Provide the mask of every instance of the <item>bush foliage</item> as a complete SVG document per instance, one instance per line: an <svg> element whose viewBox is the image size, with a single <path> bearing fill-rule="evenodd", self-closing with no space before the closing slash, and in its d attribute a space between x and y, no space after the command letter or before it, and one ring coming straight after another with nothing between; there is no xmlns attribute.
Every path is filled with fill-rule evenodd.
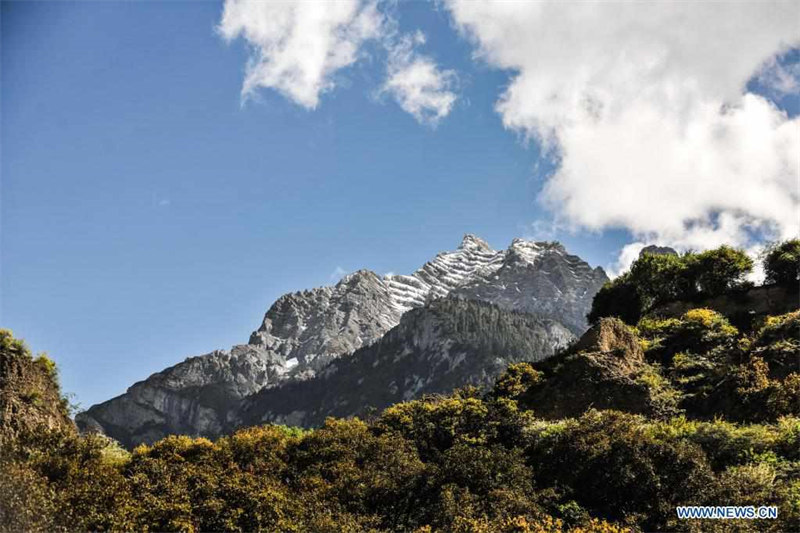
<svg viewBox="0 0 800 533"><path fill-rule="evenodd" d="M796 289L800 280L800 239L793 239L774 246L769 249L764 259L764 267L767 283L774 283Z"/></svg>
<svg viewBox="0 0 800 533"><path fill-rule="evenodd" d="M571 418L543 420L521 399L549 378L538 367L547 363L514 363L487 392L472 388L391 406L373 421L328 419L322 427L310 431L273 425L247 428L213 442L202 438L174 436L128 451L104 436L40 430L25 433L0 451L0 530L53 531L123 530L160 531L389 531L531 532L712 531L786 531L800 522L800 414L796 409L798 375L778 368L786 349L797 355L800 312L768 319L760 330L745 336L714 311L697 308L676 319L641 319L636 329L649 372L642 384L679 391L682 415L657 419L618 410L590 410ZM677 520L676 505L777 505L779 520L727 522ZM22 346L4 337L1 341L12 351Z"/></svg>

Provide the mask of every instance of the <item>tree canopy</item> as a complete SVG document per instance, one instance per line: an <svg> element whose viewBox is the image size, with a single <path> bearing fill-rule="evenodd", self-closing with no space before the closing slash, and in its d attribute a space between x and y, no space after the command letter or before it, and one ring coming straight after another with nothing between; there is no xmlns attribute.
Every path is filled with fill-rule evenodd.
<svg viewBox="0 0 800 533"><path fill-rule="evenodd" d="M595 297L588 319L592 323L605 316L615 316L633 325L645 314L660 305L679 300L691 302L704 298L714 297L748 285L744 277L753 270L753 261L743 251L726 246L700 253L668 254L645 253L632 264L630 270L605 285Z"/></svg>
<svg viewBox="0 0 800 533"><path fill-rule="evenodd" d="M776 245L769 248L764 260L764 267L767 283L774 283L796 289L800 279L800 239L792 239Z"/></svg>

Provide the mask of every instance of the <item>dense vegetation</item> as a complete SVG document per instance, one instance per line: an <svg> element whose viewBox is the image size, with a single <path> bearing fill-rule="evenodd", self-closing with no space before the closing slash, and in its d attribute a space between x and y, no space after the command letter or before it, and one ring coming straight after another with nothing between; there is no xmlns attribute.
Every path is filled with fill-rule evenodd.
<svg viewBox="0 0 800 533"><path fill-rule="evenodd" d="M74 426L69 418L70 405L68 399L62 395L59 386L56 364L44 353L34 357L23 341L14 338L10 331L0 329L0 447L12 440L21 432L37 426L54 429L74 430Z"/></svg>
<svg viewBox="0 0 800 533"><path fill-rule="evenodd" d="M765 256L764 265L767 283L773 283L787 286L796 289L800 280L800 240L794 239L769 247Z"/></svg>
<svg viewBox="0 0 800 533"><path fill-rule="evenodd" d="M2 530L169 530L557 532L674 531L796 531L800 511L800 311L752 320L749 329L740 329L715 310L698 308L674 317L643 314L630 325L598 314L595 327L570 349L542 362L512 364L487 391L472 388L395 405L370 420L329 418L322 427L308 431L272 425L244 429L215 441L176 435L129 452L107 438L95 435L78 436L67 426L30 425L29 431L4 432L14 417L5 412L0 431L0 521ZM777 505L778 520L728 521L678 520L676 505ZM674 291L732 291L741 283L742 263L737 252L728 249L703 256L733 266L722 276L693 274L694 286ZM653 262L647 255L624 282L651 309L658 290L637 285L652 267L669 278L695 262L681 256ZM0 359L35 362L23 345L4 333Z"/></svg>
<svg viewBox="0 0 800 533"><path fill-rule="evenodd" d="M634 326L641 317L670 302L679 301L694 302L752 288L752 283L745 281L745 276L753 270L753 262L743 251L725 246L701 253L688 252L681 255L666 253L646 253L635 262L629 271L606 284L596 295L588 319L593 323L603 316L616 316ZM782 286L795 291L800 277L800 240L795 239L774 245L768 249L764 259L764 268L767 283Z"/></svg>

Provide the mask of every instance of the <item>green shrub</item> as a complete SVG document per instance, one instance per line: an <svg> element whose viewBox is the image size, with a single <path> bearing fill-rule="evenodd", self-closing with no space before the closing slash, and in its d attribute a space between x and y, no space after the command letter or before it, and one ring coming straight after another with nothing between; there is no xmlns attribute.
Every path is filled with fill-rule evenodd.
<svg viewBox="0 0 800 533"><path fill-rule="evenodd" d="M20 357L31 358L31 353L23 340L15 338L11 330L0 328L0 353L4 357L10 358L15 357Z"/></svg>
<svg viewBox="0 0 800 533"><path fill-rule="evenodd" d="M681 256L672 254L644 254L631 265L630 272L630 281L637 289L642 299L644 309L648 310L668 302L681 299L690 299L695 296L696 286L689 277L692 272L690 266L694 260L694 255L689 253Z"/></svg>
<svg viewBox="0 0 800 533"><path fill-rule="evenodd" d="M783 315L767 317L762 328L756 333L756 344L759 346L765 346L775 342L787 341L795 345L800 342L800 311L795 311Z"/></svg>
<svg viewBox="0 0 800 533"><path fill-rule="evenodd" d="M569 487L571 497L591 513L615 521L637 516L641 527L648 530L663 530L673 517L675 505L701 504L709 499L709 489L714 483L713 474L701 447L685 440L661 440L653 437L646 429L643 418L622 413L590 411L556 434L542 434L528 450L529 460L537 476L537 482L547 485L554 484Z"/></svg>
<svg viewBox="0 0 800 533"><path fill-rule="evenodd" d="M493 396L511 399L516 399L530 388L540 382L543 377L543 373L534 369L529 363L516 363L508 366L506 370L495 382L493 390Z"/></svg>
<svg viewBox="0 0 800 533"><path fill-rule="evenodd" d="M58 383L58 370L56 364L53 360L49 358L47 354L43 352L38 355L34 361L39 367L43 369L48 376L56 383Z"/></svg>
<svg viewBox="0 0 800 533"><path fill-rule="evenodd" d="M731 351L736 345L738 331L724 316L710 309L700 308L690 310L679 318L660 319L653 317L645 317L638 323L637 328L640 334L646 339L650 341L648 356L659 361L667 367L672 366L672 359L675 354L690 352L696 354L705 354L716 348Z"/></svg>
<svg viewBox="0 0 800 533"><path fill-rule="evenodd" d="M421 457L425 460L436 457L457 442L464 440L475 443L486 442L486 420L489 410L488 405L479 399L472 398L444 397L426 399L399 404L386 409L376 424L379 430L394 432L415 443L420 452Z"/></svg>
<svg viewBox="0 0 800 533"><path fill-rule="evenodd" d="M744 276L753 270L753 260L742 251L726 246L721 247L698 254L690 254L685 257L687 268L688 283L695 285L690 290L696 288L698 292L706 296L718 296L741 285L744 281Z"/></svg>

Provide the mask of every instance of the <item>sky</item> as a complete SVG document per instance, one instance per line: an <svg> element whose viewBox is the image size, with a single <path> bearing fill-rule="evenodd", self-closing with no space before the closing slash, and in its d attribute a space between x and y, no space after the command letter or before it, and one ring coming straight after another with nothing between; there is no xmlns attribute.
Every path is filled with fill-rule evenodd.
<svg viewBox="0 0 800 533"><path fill-rule="evenodd" d="M228 2L2 2L0 10L0 323L59 363L63 389L85 408L124 392L132 383L188 357L246 342L271 303L283 293L334 283L343 273L366 267L379 273L410 273L439 252L456 249L464 233L475 233L502 249L515 237L560 241L591 264L617 273L648 243L703 250L726 242L754 251L763 241L797 236L800 216L800 52L800 7L795 3L492 3L483 1L263 3Z"/></svg>

